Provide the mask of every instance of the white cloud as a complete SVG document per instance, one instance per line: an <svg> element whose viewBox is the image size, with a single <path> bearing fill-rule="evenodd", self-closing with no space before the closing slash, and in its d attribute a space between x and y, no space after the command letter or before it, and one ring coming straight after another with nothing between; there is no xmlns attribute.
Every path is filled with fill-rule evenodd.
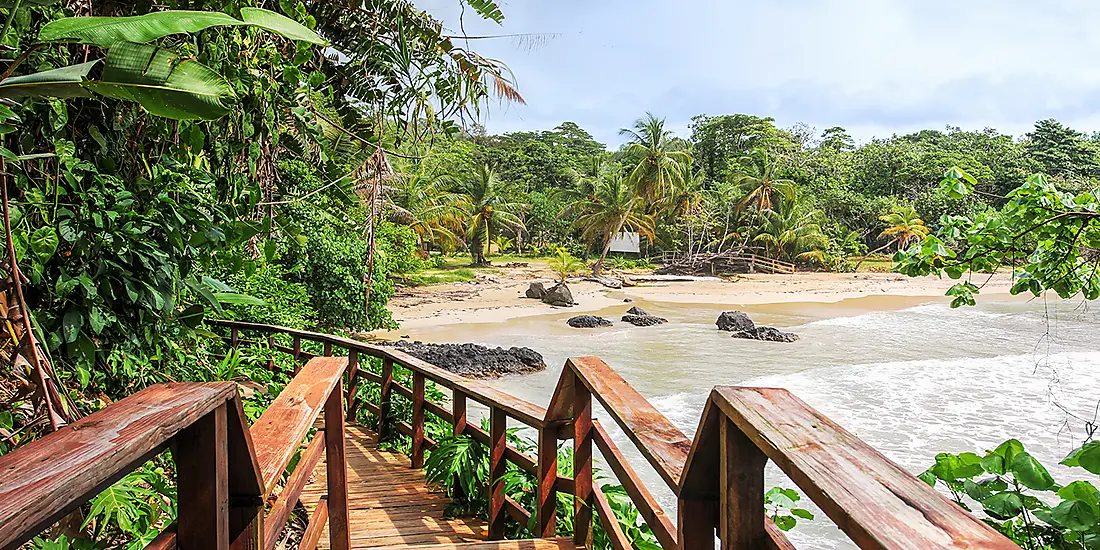
<svg viewBox="0 0 1100 550"><path fill-rule="evenodd" d="M1100 4L1084 0L1043 3L997 0L782 0L770 2L682 0L674 3L651 0L528 1L504 3L505 26L477 20L467 10L466 30L471 33L562 33L541 48L529 51L508 40L478 41L474 48L509 64L529 105L491 108L487 125L492 132L550 128L565 120L575 121L612 146L620 141L616 131L649 110L667 118L671 127L685 131L691 115L744 112L775 117L782 126L801 121L817 127L846 126L860 139L952 124L969 128L993 127L1016 135L1027 131L1036 120L1054 116L1085 131L1100 118L1100 34L1093 29L1100 16ZM452 28L458 28L456 7L424 5Z"/></svg>

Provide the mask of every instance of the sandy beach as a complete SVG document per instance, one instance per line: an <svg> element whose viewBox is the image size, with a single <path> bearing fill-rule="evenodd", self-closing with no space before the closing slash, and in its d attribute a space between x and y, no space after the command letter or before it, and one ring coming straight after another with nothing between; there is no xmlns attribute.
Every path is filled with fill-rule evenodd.
<svg viewBox="0 0 1100 550"><path fill-rule="evenodd" d="M556 308L523 296L529 284L536 281L551 282L552 276L545 266L532 263L529 267L501 269L491 275L481 273L475 281L399 289L389 304L403 330L455 324L500 322L518 318L559 313L579 314L601 310L628 300L682 304L723 304L731 306L791 303L795 302L834 303L853 298L880 296L942 298L946 290L957 281L933 277L911 278L900 274L868 272L851 273L802 272L788 275L757 274L737 275L722 279L640 282L637 286L609 289L595 282L572 278L568 284L578 305L570 308ZM973 279L982 289L982 296L1007 295L1011 285L1011 273L1006 271Z"/></svg>

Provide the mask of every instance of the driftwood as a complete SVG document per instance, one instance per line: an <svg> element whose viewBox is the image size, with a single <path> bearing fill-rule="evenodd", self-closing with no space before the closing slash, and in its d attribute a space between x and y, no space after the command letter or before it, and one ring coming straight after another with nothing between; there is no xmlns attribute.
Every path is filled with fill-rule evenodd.
<svg viewBox="0 0 1100 550"><path fill-rule="evenodd" d="M715 275L719 273L752 273L756 272L790 274L796 271L794 264L757 255L750 250L740 250L717 253L702 253L684 256L671 256L670 261L666 261L666 265L656 270L655 275Z"/></svg>

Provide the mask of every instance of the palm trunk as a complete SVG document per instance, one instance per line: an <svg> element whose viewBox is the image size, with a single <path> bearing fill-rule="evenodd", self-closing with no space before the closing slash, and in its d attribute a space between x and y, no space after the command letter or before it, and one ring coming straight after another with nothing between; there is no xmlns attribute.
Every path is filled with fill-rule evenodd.
<svg viewBox="0 0 1100 550"><path fill-rule="evenodd" d="M595 277L600 276L604 260L609 252L612 240L621 230L626 220L626 216L624 216L617 225L615 230L607 235L606 241L601 254L596 263L593 267L592 274Z"/></svg>

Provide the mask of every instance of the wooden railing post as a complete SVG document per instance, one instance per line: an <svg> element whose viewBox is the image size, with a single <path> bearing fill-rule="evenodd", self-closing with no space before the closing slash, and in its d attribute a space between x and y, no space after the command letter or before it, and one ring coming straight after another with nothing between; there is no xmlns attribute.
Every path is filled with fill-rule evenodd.
<svg viewBox="0 0 1100 550"><path fill-rule="evenodd" d="M326 449L326 462L328 486L328 505L330 544L331 550L350 550L350 532L348 522L347 468L345 458L345 433L342 382L338 379L325 404L325 428L324 433Z"/></svg>
<svg viewBox="0 0 1100 550"><path fill-rule="evenodd" d="M719 428L719 478L720 504L718 521L719 533L723 549L735 550L763 548L772 541L765 528L764 471L767 461L766 455L723 414Z"/></svg>
<svg viewBox="0 0 1100 550"><path fill-rule="evenodd" d="M454 436L462 436L465 434L467 425L467 396L459 389L454 387L452 397L452 410L453 432ZM462 499L466 496L459 482L456 473L452 499Z"/></svg>
<svg viewBox="0 0 1100 550"><path fill-rule="evenodd" d="M231 327L231 347L236 349L239 345L239 331L237 327Z"/></svg>
<svg viewBox="0 0 1100 550"><path fill-rule="evenodd" d="M331 342L325 342L324 344L323 351L323 355L326 356L332 356L333 352L333 347Z"/></svg>
<svg viewBox="0 0 1100 550"><path fill-rule="evenodd" d="M348 385L346 401L347 401L347 420L351 422L355 422L357 418L358 400L359 366L358 355L358 350L354 349L348 349Z"/></svg>
<svg viewBox="0 0 1100 550"><path fill-rule="evenodd" d="M300 356L301 358L301 343L300 338L297 334L292 337L292 348L293 350L292 355L295 363L294 368L294 373L297 374L301 367Z"/></svg>
<svg viewBox="0 0 1100 550"><path fill-rule="evenodd" d="M575 491L574 542L577 546L592 547L592 514L595 504L595 500L592 488L593 481L592 448L592 396L590 390L578 381L574 385L574 400L573 404L574 420L574 469Z"/></svg>
<svg viewBox="0 0 1100 550"><path fill-rule="evenodd" d="M382 366L382 379L380 395L378 429L378 435L380 440L385 440L388 434L387 425L389 419L393 380L393 360L385 356Z"/></svg>
<svg viewBox="0 0 1100 550"><path fill-rule="evenodd" d="M690 500L680 498L678 502L678 527L679 543L678 548L686 550L713 550L715 546L715 526L717 507L715 501L705 500Z"/></svg>
<svg viewBox="0 0 1100 550"><path fill-rule="evenodd" d="M269 349L269 353L274 353L275 342L274 335L269 335L267 338L267 344ZM274 372L276 366L275 361L273 357L268 360L267 369Z"/></svg>
<svg viewBox="0 0 1100 550"><path fill-rule="evenodd" d="M556 533L556 519L557 497L556 484L558 476L557 467L558 429L556 425L553 427L543 427L539 430L538 441L538 458L537 469L538 491L536 497L536 514L537 528L535 536L546 538L554 537Z"/></svg>
<svg viewBox="0 0 1100 550"><path fill-rule="evenodd" d="M425 420L424 418L425 378L423 373L419 372L415 372L413 378L413 397L412 426L411 461L413 470L423 468L424 458Z"/></svg>
<svg viewBox="0 0 1100 550"><path fill-rule="evenodd" d="M177 522L178 547L183 549L202 548L225 550L229 549L229 503L227 407L222 404L179 434L172 448L177 470L178 517Z"/></svg>
<svg viewBox="0 0 1100 550"><path fill-rule="evenodd" d="M505 452L507 445L507 418L505 412L493 406L490 410L490 474L489 478L490 490L489 540L503 540L505 532L505 513L503 509L505 500L503 476L506 472Z"/></svg>

